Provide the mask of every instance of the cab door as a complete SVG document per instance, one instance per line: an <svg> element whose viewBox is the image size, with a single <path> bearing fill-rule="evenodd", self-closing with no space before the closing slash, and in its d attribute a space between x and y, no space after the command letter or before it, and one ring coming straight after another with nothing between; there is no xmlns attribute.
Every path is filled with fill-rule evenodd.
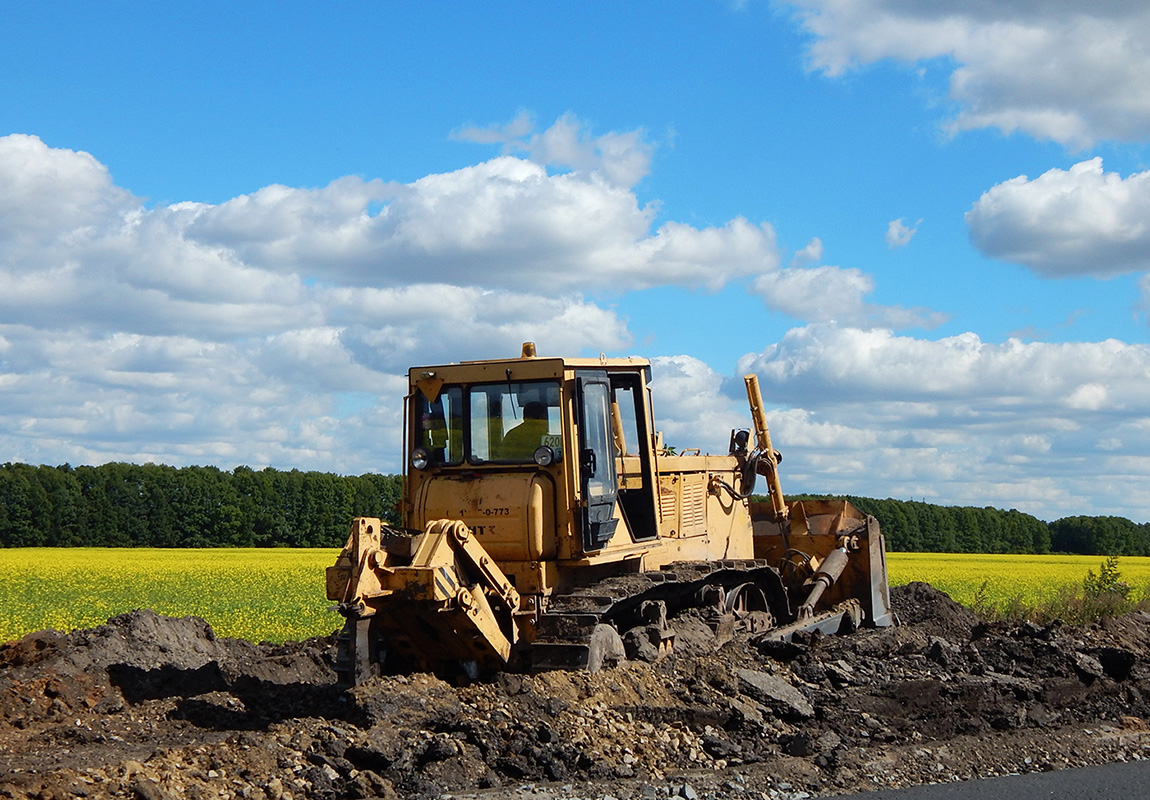
<svg viewBox="0 0 1150 800"><path fill-rule="evenodd" d="M611 398L611 386L606 371L590 370L576 372L579 413L579 474L582 500L581 521L584 552L594 552L602 549L614 534L617 524L614 512L618 491L617 477L615 473L615 455L610 416Z"/></svg>

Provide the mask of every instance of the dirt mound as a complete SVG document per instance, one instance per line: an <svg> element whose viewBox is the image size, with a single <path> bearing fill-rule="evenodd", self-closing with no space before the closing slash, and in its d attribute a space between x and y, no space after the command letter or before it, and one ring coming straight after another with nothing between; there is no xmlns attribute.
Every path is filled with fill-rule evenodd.
<svg viewBox="0 0 1150 800"><path fill-rule="evenodd" d="M969 638L970 631L979 623L977 614L954 601L944 592L926 583L912 582L903 586L896 587L891 590L891 603L892 609L902 624L922 632L954 639Z"/></svg>
<svg viewBox="0 0 1150 800"><path fill-rule="evenodd" d="M333 685L331 638L277 646L218 638L204 620L165 618L143 610L113 618L105 626L66 635L46 630L0 647L0 797L268 798L272 800L454 796L521 797L530 785L533 797L700 798L741 796L774 800L1149 756L1150 616L1136 614L1092 626L981 624L972 613L924 583L894 589L891 599L902 626L839 637L801 636L784 646L738 638L720 646L701 631L684 631L682 651L653 665L632 663L594 675L564 672L503 676L461 688L427 675L381 678L344 693Z"/></svg>
<svg viewBox="0 0 1150 800"><path fill-rule="evenodd" d="M144 609L110 618L105 625L64 635L52 630L34 633L16 642L0 646L0 666L3 683L10 687L30 682L51 682L55 709L73 710L96 707L105 700L137 702L150 698L194 695L216 690L250 689L263 683L325 685L333 682L326 642L283 646L258 646L241 640L217 638L209 623L197 617L170 618Z"/></svg>

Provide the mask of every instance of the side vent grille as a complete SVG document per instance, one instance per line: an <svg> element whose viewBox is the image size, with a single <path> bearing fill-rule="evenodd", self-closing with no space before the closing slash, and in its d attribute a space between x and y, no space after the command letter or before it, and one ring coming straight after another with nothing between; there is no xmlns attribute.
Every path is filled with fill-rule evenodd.
<svg viewBox="0 0 1150 800"><path fill-rule="evenodd" d="M681 528L682 535L690 535L704 532L706 517L705 511L706 493L706 476L702 475L686 477L683 484Z"/></svg>

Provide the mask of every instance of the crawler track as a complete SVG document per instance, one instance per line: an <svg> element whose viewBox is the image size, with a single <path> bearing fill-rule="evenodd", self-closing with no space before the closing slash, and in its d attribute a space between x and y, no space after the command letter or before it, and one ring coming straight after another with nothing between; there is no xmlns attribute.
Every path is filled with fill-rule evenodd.
<svg viewBox="0 0 1150 800"><path fill-rule="evenodd" d="M674 641L674 618L688 610L703 610L716 633L729 635L740 623L755 631L792 621L791 606L779 575L764 559L715 562L684 562L662 570L607 578L553 599L547 610L541 614L536 627L538 638L530 644L526 663L533 672L551 669L588 669L596 672L602 665L626 656L652 660L672 650Z"/></svg>

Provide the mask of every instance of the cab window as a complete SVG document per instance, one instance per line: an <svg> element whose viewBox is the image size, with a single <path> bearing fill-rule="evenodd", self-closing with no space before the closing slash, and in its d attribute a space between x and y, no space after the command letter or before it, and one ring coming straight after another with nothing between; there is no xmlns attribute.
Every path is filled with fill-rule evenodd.
<svg viewBox="0 0 1150 800"><path fill-rule="evenodd" d="M463 390L459 387L445 387L432 402L421 394L417 394L416 413L418 445L428 450L430 463L452 465L461 463L463 456Z"/></svg>
<svg viewBox="0 0 1150 800"><path fill-rule="evenodd" d="M532 461L535 452L541 445L548 445L559 451L561 447L561 431L559 385L553 381L542 382L502 383L471 386L469 391L470 443L470 459L473 463L490 462L524 463Z"/></svg>

